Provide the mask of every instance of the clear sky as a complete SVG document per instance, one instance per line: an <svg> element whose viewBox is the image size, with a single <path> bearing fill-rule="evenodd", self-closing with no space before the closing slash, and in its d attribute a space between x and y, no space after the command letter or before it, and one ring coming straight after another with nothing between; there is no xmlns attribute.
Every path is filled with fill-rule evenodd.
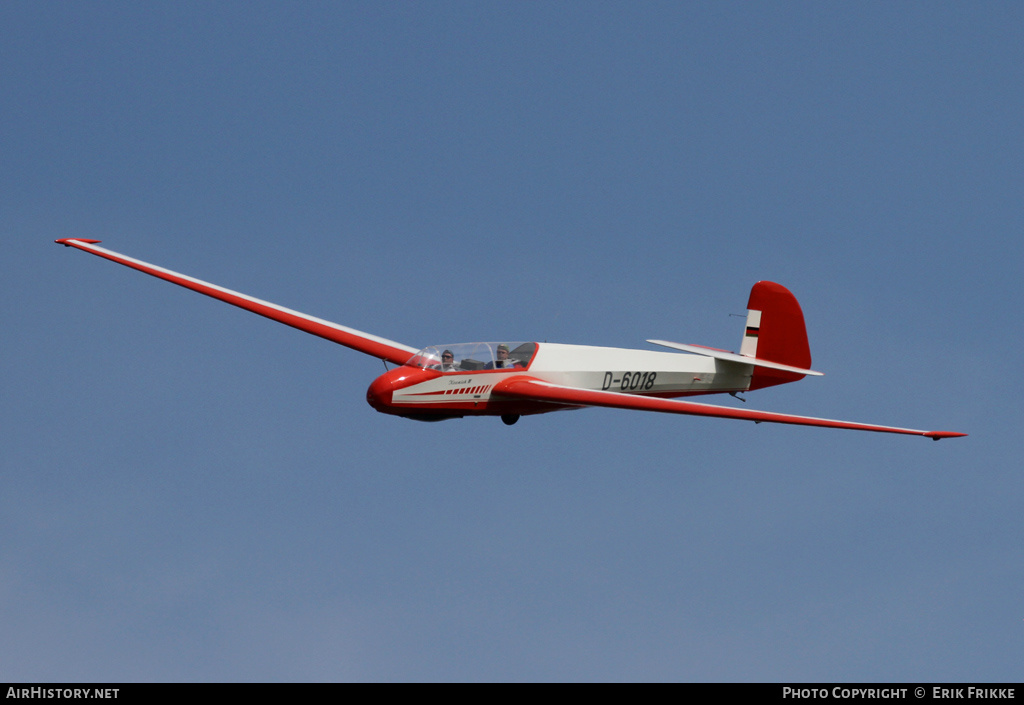
<svg viewBox="0 0 1024 705"><path fill-rule="evenodd" d="M1017 3L690 3L8 2L0 3L0 223L5 247L0 262L0 681L431 680L1020 681L1024 656L1021 304L1024 293L1024 5ZM802 301L819 378L748 395L750 408L972 434L940 443L908 437L595 409L525 418L512 428L493 418L423 424L375 413L364 390L383 369L381 362L53 242L58 237L93 237L126 254L415 347L472 340L532 340L647 348L646 337L738 349L748 288L760 278L782 282Z"/></svg>

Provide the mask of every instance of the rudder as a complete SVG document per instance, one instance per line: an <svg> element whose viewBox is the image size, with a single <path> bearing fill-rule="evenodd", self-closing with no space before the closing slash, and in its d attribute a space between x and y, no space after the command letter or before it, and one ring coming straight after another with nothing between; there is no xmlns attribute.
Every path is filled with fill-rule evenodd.
<svg viewBox="0 0 1024 705"><path fill-rule="evenodd" d="M806 369L811 368L811 357L804 318L801 307L793 294L780 284L767 281L759 281L752 287L747 305L748 311L746 327L740 351L741 355ZM749 389L753 390L800 380L804 375L786 371L755 367Z"/></svg>

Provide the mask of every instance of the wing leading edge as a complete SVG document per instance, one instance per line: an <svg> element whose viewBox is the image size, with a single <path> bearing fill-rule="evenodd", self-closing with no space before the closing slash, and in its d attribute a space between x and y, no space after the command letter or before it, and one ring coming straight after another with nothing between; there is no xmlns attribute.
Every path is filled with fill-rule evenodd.
<svg viewBox="0 0 1024 705"><path fill-rule="evenodd" d="M751 410L607 391L602 391L562 386L524 375L509 377L496 385L491 392L496 395L576 406L593 406L735 419L845 429L924 436L935 440L968 435L962 433L919 430Z"/></svg>
<svg viewBox="0 0 1024 705"><path fill-rule="evenodd" d="M56 243L82 250L241 308L369 355L401 365L419 350L402 344L302 313L160 267L97 246L98 240L67 238L55 240Z"/></svg>

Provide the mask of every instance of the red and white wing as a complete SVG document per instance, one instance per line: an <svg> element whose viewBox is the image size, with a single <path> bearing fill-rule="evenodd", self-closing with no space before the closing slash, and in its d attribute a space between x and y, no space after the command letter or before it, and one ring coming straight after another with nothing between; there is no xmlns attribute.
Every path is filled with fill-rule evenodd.
<svg viewBox="0 0 1024 705"><path fill-rule="evenodd" d="M919 430L818 418L735 408L616 392L576 388L550 383L525 375L517 375L499 382L492 390L493 395L553 403L568 406L594 406L737 419L754 421L893 433L924 436L935 440L968 435L962 433Z"/></svg>
<svg viewBox="0 0 1024 705"><path fill-rule="evenodd" d="M400 343L366 333L299 312L147 263L97 246L98 240L69 238L55 240L56 243L82 250L200 293L364 353L398 364L403 364L419 350Z"/></svg>

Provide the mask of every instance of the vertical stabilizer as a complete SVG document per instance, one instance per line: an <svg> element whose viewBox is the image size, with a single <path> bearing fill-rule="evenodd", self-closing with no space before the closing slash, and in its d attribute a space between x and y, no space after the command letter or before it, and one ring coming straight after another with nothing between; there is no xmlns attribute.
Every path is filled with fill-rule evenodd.
<svg viewBox="0 0 1024 705"><path fill-rule="evenodd" d="M751 357L757 357L757 351L759 336L761 316L762 312L759 310L748 310L744 335L740 350L740 355Z"/></svg>
<svg viewBox="0 0 1024 705"><path fill-rule="evenodd" d="M811 357L803 314L797 299L788 289L774 282L760 281L752 287L748 303L748 313L745 331L740 351L741 355L806 369L811 368ZM753 390L800 380L804 375L792 372L767 368L755 367L749 389Z"/></svg>

